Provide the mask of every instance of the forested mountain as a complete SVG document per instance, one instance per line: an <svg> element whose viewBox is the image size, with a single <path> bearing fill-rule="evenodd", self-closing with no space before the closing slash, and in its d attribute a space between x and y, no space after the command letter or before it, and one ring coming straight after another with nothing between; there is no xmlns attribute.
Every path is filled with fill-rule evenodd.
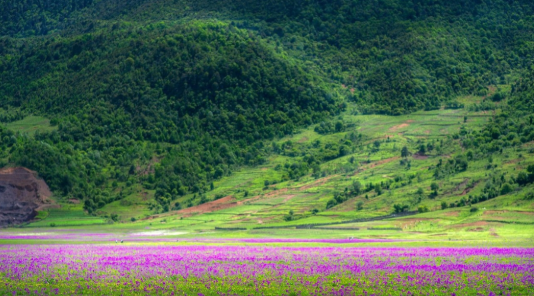
<svg viewBox="0 0 534 296"><path fill-rule="evenodd" d="M124 190L141 182L146 189L153 189L161 211L168 211L172 200L191 192L202 194L210 190L212 182L244 165L261 165L274 149L267 141L293 133L298 129L330 118L346 110L348 104L354 105L357 113L399 115L421 110L434 110L445 106L462 106L455 99L461 95L486 95L490 85L515 83L507 114L529 113L528 104L532 104L528 74L533 64L534 5L531 1L359 0L314 1L244 0L233 1L145 0L131 1L115 0L25 0L0 2L0 107L5 111L0 118L5 124L31 114L48 117L57 129L28 136L1 128L1 158L3 163L26 166L40 173L59 196L83 200L89 213L121 197ZM323 161L314 158L307 163L311 167ZM505 118L493 123L503 127L508 123ZM501 145L489 136L487 145Z"/></svg>

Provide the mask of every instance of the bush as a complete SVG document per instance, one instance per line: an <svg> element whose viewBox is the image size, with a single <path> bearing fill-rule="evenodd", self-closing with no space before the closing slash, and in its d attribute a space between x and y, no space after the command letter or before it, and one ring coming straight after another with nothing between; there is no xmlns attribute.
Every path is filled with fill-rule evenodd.
<svg viewBox="0 0 534 296"><path fill-rule="evenodd" d="M472 207L470 210L471 213L477 212L478 210L478 208L476 207Z"/></svg>
<svg viewBox="0 0 534 296"><path fill-rule="evenodd" d="M503 185L500 192L501 195L505 195L513 191L513 189L511 185L507 183Z"/></svg>
<svg viewBox="0 0 534 296"><path fill-rule="evenodd" d="M294 214L293 210L290 210L287 216L286 214L284 217L284 221L288 221L287 222L294 220Z"/></svg>
<svg viewBox="0 0 534 296"><path fill-rule="evenodd" d="M56 223L50 223L50 225L49 223L50 227L56 227Z"/></svg>
<svg viewBox="0 0 534 296"><path fill-rule="evenodd" d="M357 210L359 211L363 209L363 201L362 203L361 201L357 203Z"/></svg>
<svg viewBox="0 0 534 296"><path fill-rule="evenodd" d="M172 209L173 211L177 211L182 209L182 207L180 203L178 202L177 202L173 205Z"/></svg>
<svg viewBox="0 0 534 296"><path fill-rule="evenodd" d="M448 207L447 203L443 201L441 204L442 211L443 210L444 210L448 208Z"/></svg>
<svg viewBox="0 0 534 296"><path fill-rule="evenodd" d="M396 204L392 207L394 208L394 212L397 213L401 213L407 211L409 208L409 206L405 205L400 205Z"/></svg>
<svg viewBox="0 0 534 296"><path fill-rule="evenodd" d="M418 212L421 213L425 213L429 211L430 210L426 207L428 206L419 206L418 208Z"/></svg>
<svg viewBox="0 0 534 296"><path fill-rule="evenodd" d="M131 222L135 222L136 220L135 216L134 218L133 216L131 219Z"/></svg>

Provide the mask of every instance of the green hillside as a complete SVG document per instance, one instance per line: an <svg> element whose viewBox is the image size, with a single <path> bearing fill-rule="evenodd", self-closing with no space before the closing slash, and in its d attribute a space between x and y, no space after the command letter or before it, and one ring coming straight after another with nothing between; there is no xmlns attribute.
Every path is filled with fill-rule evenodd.
<svg viewBox="0 0 534 296"><path fill-rule="evenodd" d="M0 1L0 165L24 166L38 172L50 186L58 203L65 205L29 226L66 226L73 215L85 225L120 222L137 227L163 220L167 226L196 230L219 228L252 228L335 223L417 211L421 221L437 219L433 225L413 224L411 218L340 224L335 227L373 227L430 230L456 229L454 225L484 222L510 228L510 223L531 223L534 164L533 84L534 4L530 1L475 1L409 0L266 1L110 0L45 2L29 0L16 2Z"/></svg>

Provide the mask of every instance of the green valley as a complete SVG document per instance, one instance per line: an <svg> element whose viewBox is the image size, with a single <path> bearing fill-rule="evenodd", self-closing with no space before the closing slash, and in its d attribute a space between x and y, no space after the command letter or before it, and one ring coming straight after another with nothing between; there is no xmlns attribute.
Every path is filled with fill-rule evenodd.
<svg viewBox="0 0 534 296"><path fill-rule="evenodd" d="M192 237L316 237L415 238L433 240L533 240L529 225L534 224L534 56L534 4L529 1L355 0L317 1L298 0L284 1L139 0L135 1L24 1L0 3L0 168L28 167L47 183L53 193L50 203L40 207L32 219L16 227L100 229L104 231L173 230Z"/></svg>

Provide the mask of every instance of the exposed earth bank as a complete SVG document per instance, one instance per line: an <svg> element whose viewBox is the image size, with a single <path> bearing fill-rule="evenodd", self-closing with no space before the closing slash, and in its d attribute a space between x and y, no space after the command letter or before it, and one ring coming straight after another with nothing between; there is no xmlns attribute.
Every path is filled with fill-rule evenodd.
<svg viewBox="0 0 534 296"><path fill-rule="evenodd" d="M44 208L51 204L51 193L49 188L43 180L38 178L37 173L25 168L18 167L16 168L6 168L0 169L0 228L20 224L28 221L34 218L37 214L37 210Z"/></svg>

